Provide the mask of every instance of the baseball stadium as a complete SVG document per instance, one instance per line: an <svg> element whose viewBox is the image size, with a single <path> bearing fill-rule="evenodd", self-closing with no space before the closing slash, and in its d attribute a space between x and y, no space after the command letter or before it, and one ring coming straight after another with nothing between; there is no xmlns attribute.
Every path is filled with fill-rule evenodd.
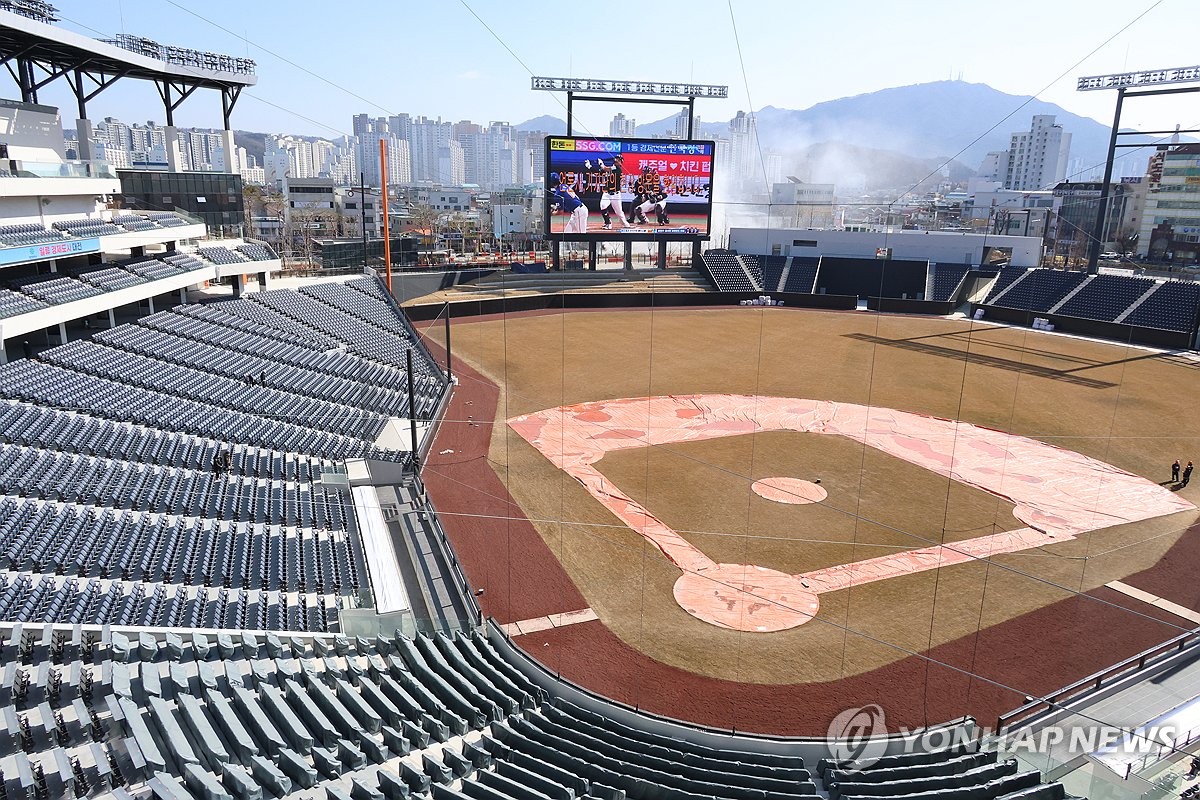
<svg viewBox="0 0 1200 800"><path fill-rule="evenodd" d="M164 798L796 800L1154 800L1175 796L1199 741L1200 490L1189 487L1200 423L1193 409L1200 380L1200 284L1187 275L1041 267L1040 238L1003 232L807 229L733 225L716 246L718 147L688 134L670 142L567 134L546 139L546 176L532 187L550 247L512 260L441 269L350 268L297 275L269 245L187 212L138 205L127 177L67 153L59 110L37 101L46 82L74 74L81 130L96 94L82 80L157 82L167 116L192 91L221 93L227 148L234 101L257 82L253 61L130 40L93 40L55 26L49 4L0 2L0 56L16 65L21 99L0 102L9 168L0 179L0 577L0 798ZM635 84L690 105L719 86ZM632 84L587 80L586 91L630 95Z"/></svg>

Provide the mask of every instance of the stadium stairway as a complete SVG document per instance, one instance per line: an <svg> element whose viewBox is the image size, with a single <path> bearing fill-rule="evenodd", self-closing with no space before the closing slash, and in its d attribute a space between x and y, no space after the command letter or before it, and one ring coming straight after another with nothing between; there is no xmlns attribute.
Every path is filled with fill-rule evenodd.
<svg viewBox="0 0 1200 800"><path fill-rule="evenodd" d="M506 640L492 641L481 628L448 634L364 638L246 631L224 632L0 625L0 783L6 797L225 798L418 798L504 800L593 798L775 800L816 800L820 796L806 762L784 739L765 749L752 737L688 729L608 705L595 698L583 705L560 695L561 684L544 672L535 681ZM906 797L912 800L1062 800L1062 786L1040 784L1040 777L969 746L883 758L869 766L823 761L817 767L831 798Z"/></svg>
<svg viewBox="0 0 1200 800"><path fill-rule="evenodd" d="M417 629L424 632L450 631L474 625L478 620L478 612L467 599L470 593L455 556L442 530L436 513L421 494L415 482L410 479L403 484L377 488L380 507L397 509L387 517L393 541L404 551L396 553L399 570L407 587L415 587L417 591L409 591L410 611Z"/></svg>

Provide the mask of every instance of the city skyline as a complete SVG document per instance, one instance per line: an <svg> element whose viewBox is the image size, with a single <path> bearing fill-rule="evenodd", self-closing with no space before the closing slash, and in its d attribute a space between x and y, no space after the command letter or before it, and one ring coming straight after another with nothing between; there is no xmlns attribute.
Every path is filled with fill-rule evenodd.
<svg viewBox="0 0 1200 800"><path fill-rule="evenodd" d="M1075 92L1076 77L1116 71L1181 66L1162 62L1162 34L1184 41L1200 32L1200 24L1184 0L1166 0L1138 5L1072 2L1040 5L1018 4L1001 16L947 2L925 3L918 20L878 3L831 9L770 2L732 4L695 2L687 14L652 8L639 10L639 23L632 31L584 9L555 9L552 18L540 4L483 2L385 8L372 15L329 15L327 7L303 1L290 5L290 26L268 7L214 0L197 9L169 0L128 7L119 0L59 0L60 26L99 39L121 32L257 60L259 84L246 92L233 117L236 129L333 138L352 133L349 122L355 114L389 117L408 110L449 121L464 119L518 123L540 115L566 116L561 97L529 90L529 74L728 83L729 100L698 102L697 113L712 121L732 119L737 111L773 106L800 110L821 102L889 87L959 78L1017 95L1033 95L1109 125L1112 119L1112 92ZM1199 126L1200 120L1185 96L1127 103L1123 125L1145 129ZM161 103L149 86L116 86L96 99L102 115L143 122L161 115ZM604 135L615 111L640 120L658 119L660 109L615 105L577 109L581 132ZM196 97L176 112L179 125L205 127L219 119L219 104ZM46 103L72 108L65 86L50 86L43 92ZM634 58L647 31L651 36L652 68ZM304 27L320 13L321 39L306 36ZM625 74L611 74L615 59L633 65ZM999 120L977 120L981 133ZM364 32L394 30L392 37Z"/></svg>

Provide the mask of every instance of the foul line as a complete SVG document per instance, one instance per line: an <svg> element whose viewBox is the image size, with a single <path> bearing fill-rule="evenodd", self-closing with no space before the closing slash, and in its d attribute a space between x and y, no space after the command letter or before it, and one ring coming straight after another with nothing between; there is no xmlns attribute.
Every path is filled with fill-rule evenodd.
<svg viewBox="0 0 1200 800"><path fill-rule="evenodd" d="M554 628L559 628L575 624L597 620L598 616L591 607L580 610L549 615L506 624L501 626L502 630L510 637L514 637Z"/></svg>
<svg viewBox="0 0 1200 800"><path fill-rule="evenodd" d="M1125 583L1115 580L1106 584L1107 587L1133 598L1140 600L1155 607L1200 625L1200 613Z"/></svg>

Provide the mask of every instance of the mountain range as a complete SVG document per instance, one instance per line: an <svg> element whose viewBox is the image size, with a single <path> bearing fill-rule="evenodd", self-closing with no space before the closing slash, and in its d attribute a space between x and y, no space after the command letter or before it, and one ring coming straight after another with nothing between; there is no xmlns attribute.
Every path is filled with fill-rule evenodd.
<svg viewBox="0 0 1200 800"><path fill-rule="evenodd" d="M1069 163L1081 172L1075 180L1086 180L1103 167L1110 131L1109 126L1032 97L1007 94L983 84L960 81L940 81L886 89L820 103L802 110L766 106L757 113L759 138L762 146L783 154L786 172L817 182L838 182L826 163L865 174L867 189L881 184L871 173L892 160L888 172L910 174L905 164L920 171L918 163L937 165L948 160L952 180L973 173L987 152L1007 149L1012 132L1029 129L1031 116L1051 113L1072 137ZM1114 175L1141 175L1150 152L1135 150L1117 161ZM516 128L562 133L566 122L550 115L523 122ZM636 126L637 136L654 136L674 129L674 115ZM701 121L697 139L729 132L728 122ZM1153 142L1153 137L1123 137L1123 143ZM872 154L871 163L861 163L866 152Z"/></svg>

